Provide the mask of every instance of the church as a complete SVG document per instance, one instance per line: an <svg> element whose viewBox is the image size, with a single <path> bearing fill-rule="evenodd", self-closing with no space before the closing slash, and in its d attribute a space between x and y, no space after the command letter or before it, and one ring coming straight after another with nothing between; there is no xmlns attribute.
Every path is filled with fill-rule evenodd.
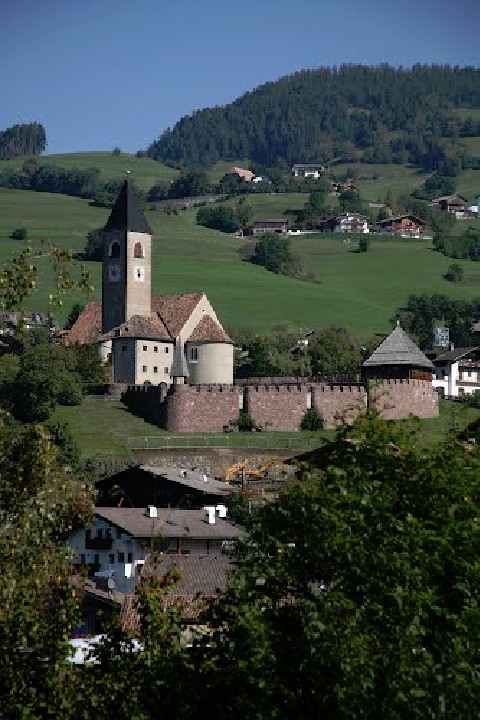
<svg viewBox="0 0 480 720"><path fill-rule="evenodd" d="M193 385L212 384L233 384L233 345L204 293L152 296L152 232L136 197L130 181L127 176L105 226L103 240L102 300L89 303L69 332L65 342L69 344L96 343L104 360L112 363L112 383L126 385L171 385L175 380Z"/></svg>

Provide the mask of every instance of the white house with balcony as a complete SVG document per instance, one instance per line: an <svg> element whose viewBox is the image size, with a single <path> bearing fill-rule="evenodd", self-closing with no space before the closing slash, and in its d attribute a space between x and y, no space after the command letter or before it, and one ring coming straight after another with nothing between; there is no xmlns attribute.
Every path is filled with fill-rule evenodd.
<svg viewBox="0 0 480 720"><path fill-rule="evenodd" d="M480 391L480 347L467 347L465 348L451 349L436 356L433 360L435 372L432 382L433 386L440 395L447 397L457 397L474 393Z"/></svg>
<svg viewBox="0 0 480 720"><path fill-rule="evenodd" d="M131 594L148 553L153 549L165 554L194 555L217 555L231 550L232 544L241 537L241 531L226 520L227 507L220 503L195 510L159 508L152 505L146 508L96 507L92 527L74 532L68 542L72 550L74 566L86 567L90 576L109 578L111 590Z"/></svg>

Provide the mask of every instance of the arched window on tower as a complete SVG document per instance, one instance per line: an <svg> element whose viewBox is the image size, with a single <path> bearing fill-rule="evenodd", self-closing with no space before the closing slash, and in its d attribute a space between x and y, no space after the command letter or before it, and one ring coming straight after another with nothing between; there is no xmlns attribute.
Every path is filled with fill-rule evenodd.
<svg viewBox="0 0 480 720"><path fill-rule="evenodd" d="M120 256L120 244L116 241L114 241L110 246L110 251L109 256L112 258L119 258Z"/></svg>
<svg viewBox="0 0 480 720"><path fill-rule="evenodd" d="M134 246L134 258L144 258L142 245L140 242L136 242Z"/></svg>

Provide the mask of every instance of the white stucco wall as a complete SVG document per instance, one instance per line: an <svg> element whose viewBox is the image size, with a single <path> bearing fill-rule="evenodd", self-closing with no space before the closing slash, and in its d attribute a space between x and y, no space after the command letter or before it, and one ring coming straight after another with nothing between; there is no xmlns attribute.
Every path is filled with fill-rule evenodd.
<svg viewBox="0 0 480 720"><path fill-rule="evenodd" d="M146 382L157 385L163 382L168 384L172 383L170 375L174 352L174 344L158 341L137 339L135 348L136 368L134 383L139 384L143 384Z"/></svg>
<svg viewBox="0 0 480 720"><path fill-rule="evenodd" d="M189 372L189 383L192 384L233 384L233 346L228 343L187 343L187 361Z"/></svg>

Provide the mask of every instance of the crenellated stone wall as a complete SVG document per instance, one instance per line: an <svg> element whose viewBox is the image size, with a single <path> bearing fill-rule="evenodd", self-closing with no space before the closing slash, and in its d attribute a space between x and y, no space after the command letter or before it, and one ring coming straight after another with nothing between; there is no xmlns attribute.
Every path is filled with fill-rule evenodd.
<svg viewBox="0 0 480 720"><path fill-rule="evenodd" d="M166 429L175 432L211 432L222 431L224 426L236 420L239 415L239 398L241 390L233 386L224 386L220 385L202 386L176 385L168 394L165 401L166 407Z"/></svg>
<svg viewBox="0 0 480 720"><path fill-rule="evenodd" d="M367 408L367 395L365 387L358 385L351 386L341 385L323 385L312 385L312 404L317 410L323 420L325 428L333 428L339 425L347 423L351 423Z"/></svg>
<svg viewBox="0 0 480 720"><path fill-rule="evenodd" d="M353 422L368 406L376 409L384 419L402 419L413 415L421 418L438 417L438 397L429 380L380 380L369 381L368 385L333 385L309 382L275 385L178 385L167 389L166 385L154 386L130 386L122 399L132 411L172 432L220 432L238 419L240 409L244 409L252 418L256 426L265 431L298 431L306 411L311 407L316 408L323 421L325 428L333 428L341 424Z"/></svg>
<svg viewBox="0 0 480 720"><path fill-rule="evenodd" d="M371 380L368 384L369 405L377 410L383 419L404 419L411 415L420 418L427 418L438 417L439 413L438 395L432 385L431 381L423 380L392 379L388 380Z"/></svg>

